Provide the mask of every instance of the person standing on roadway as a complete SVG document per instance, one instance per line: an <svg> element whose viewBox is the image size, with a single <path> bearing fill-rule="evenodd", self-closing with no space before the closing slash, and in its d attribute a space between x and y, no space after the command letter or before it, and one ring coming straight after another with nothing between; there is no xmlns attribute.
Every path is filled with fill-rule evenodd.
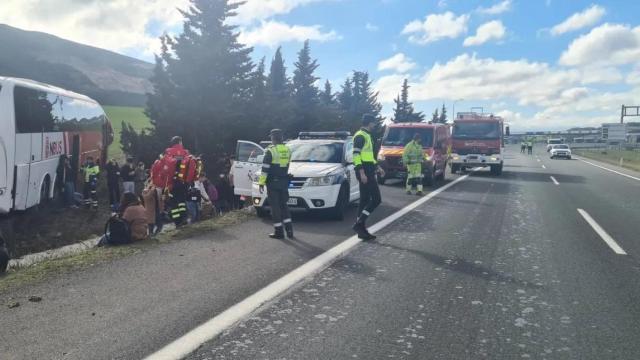
<svg viewBox="0 0 640 360"><path fill-rule="evenodd" d="M289 148L283 144L283 134L281 130L277 129L273 129L270 133L272 144L267 148L263 161L262 170L259 180L260 193L264 192L265 185L267 189L267 196L271 209L275 232L268 236L275 239L284 239L284 235L285 229L287 237L294 238L291 216L288 206L289 195L288 190L290 177L288 172L291 155Z"/></svg>
<svg viewBox="0 0 640 360"><path fill-rule="evenodd" d="M527 145L525 141L522 141L521 144L521 153L524 154L527 147Z"/></svg>
<svg viewBox="0 0 640 360"><path fill-rule="evenodd" d="M532 155L533 153L533 140L529 139L527 143L527 147L528 155Z"/></svg>
<svg viewBox="0 0 640 360"><path fill-rule="evenodd" d="M381 194L376 179L376 172L384 177L384 171L377 164L371 133L374 129L376 120L373 115L365 114L362 120L362 127L354 136L353 160L355 166L356 176L359 182L360 196L358 215L357 221L352 228L357 233L359 238L368 241L376 239L376 237L368 232L366 225L366 221L371 214L381 204Z"/></svg>
<svg viewBox="0 0 640 360"><path fill-rule="evenodd" d="M423 196L423 183L422 162L424 158L424 151L421 142L422 140L420 134L415 133L412 141L405 145L402 158L405 165L406 165L407 171L406 191L408 195L412 195L413 186L417 186L417 196Z"/></svg>

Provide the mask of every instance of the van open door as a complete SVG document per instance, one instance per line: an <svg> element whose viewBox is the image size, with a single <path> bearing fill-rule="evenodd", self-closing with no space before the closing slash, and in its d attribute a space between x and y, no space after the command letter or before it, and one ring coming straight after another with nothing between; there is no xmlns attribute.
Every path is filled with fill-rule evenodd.
<svg viewBox="0 0 640 360"><path fill-rule="evenodd" d="M233 178L234 194L238 196L245 196L250 197L252 194L252 184L256 174L261 168L265 150L262 146L252 142L241 140L237 142L236 151L236 158L232 166L231 174Z"/></svg>

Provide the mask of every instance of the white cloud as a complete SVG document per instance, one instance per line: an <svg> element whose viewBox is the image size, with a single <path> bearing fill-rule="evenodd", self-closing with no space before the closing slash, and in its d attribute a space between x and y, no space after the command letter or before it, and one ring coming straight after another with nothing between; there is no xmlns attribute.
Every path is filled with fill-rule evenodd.
<svg viewBox="0 0 640 360"><path fill-rule="evenodd" d="M377 68L379 71L390 70L399 73L404 73L413 69L416 67L416 63L412 61L409 57L402 53L398 53L392 57L384 60L380 61Z"/></svg>
<svg viewBox="0 0 640 360"><path fill-rule="evenodd" d="M0 5L0 22L23 29L46 32L70 40L115 51L123 51L131 49L135 49L149 55L159 48L158 34L148 34L147 27L158 24L163 30L173 27L182 21L182 16L175 8L186 8L189 0L149 0L145 1L133 0L89 1L67 0L1 0Z"/></svg>
<svg viewBox="0 0 640 360"><path fill-rule="evenodd" d="M595 28L588 33L578 38L571 43L566 51L561 55L560 62L563 65L573 66L600 65L609 65L624 64L636 62L640 59L640 26L633 29L626 25L610 24L604 24Z"/></svg>
<svg viewBox="0 0 640 360"><path fill-rule="evenodd" d="M392 103L399 93L404 80L408 78L408 76L403 74L394 74L381 77L374 83L374 87L378 93L378 99L383 103L388 104ZM410 92L410 96L411 96L413 100L413 92Z"/></svg>
<svg viewBox="0 0 640 360"><path fill-rule="evenodd" d="M606 13L606 10L602 7L598 5L592 5L592 6L579 13L574 14L561 23L553 27L550 31L552 35L558 35L577 30L596 24Z"/></svg>
<svg viewBox="0 0 640 360"><path fill-rule="evenodd" d="M295 8L313 3L332 1L336 0L237 0L246 2L238 8L236 17L232 21L236 24L248 25L254 22L268 19L274 16L290 13Z"/></svg>
<svg viewBox="0 0 640 360"><path fill-rule="evenodd" d="M446 8L448 5L447 0L439 0L437 4L438 7L441 8Z"/></svg>
<svg viewBox="0 0 640 360"><path fill-rule="evenodd" d="M503 39L506 33L506 29L500 20L495 20L486 23L479 26L475 35L468 37L464 40L464 46L477 46L485 43L491 40L498 40Z"/></svg>
<svg viewBox="0 0 640 360"><path fill-rule="evenodd" d="M402 34L409 35L409 41L418 44L425 44L447 38L456 38L467 32L469 17L467 14L458 16L451 12L446 12L442 14L431 14L426 17L424 21L419 20L415 20L407 24L403 29Z"/></svg>
<svg viewBox="0 0 640 360"><path fill-rule="evenodd" d="M376 32L380 30L379 26L369 23L368 22L365 26L366 30L372 32Z"/></svg>
<svg viewBox="0 0 640 360"><path fill-rule="evenodd" d="M488 8L480 7L479 7L477 11L484 14L491 15L495 15L503 13L509 11L511 8L512 3L511 0L505 0L492 6Z"/></svg>
<svg viewBox="0 0 640 360"><path fill-rule="evenodd" d="M321 26L318 25L310 26L290 25L275 21L265 21L259 27L249 30L241 32L239 39L241 43L251 46L260 45L271 47L275 47L286 42L302 42L306 40L325 42L333 40L337 40L341 38L335 31L323 32Z"/></svg>

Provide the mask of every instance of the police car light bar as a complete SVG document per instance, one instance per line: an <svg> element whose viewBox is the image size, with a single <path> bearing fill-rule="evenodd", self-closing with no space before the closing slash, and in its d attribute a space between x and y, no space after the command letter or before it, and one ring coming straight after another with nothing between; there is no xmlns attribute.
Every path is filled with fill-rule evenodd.
<svg viewBox="0 0 640 360"><path fill-rule="evenodd" d="M351 135L349 131L337 131L333 132L299 132L299 139L346 139Z"/></svg>

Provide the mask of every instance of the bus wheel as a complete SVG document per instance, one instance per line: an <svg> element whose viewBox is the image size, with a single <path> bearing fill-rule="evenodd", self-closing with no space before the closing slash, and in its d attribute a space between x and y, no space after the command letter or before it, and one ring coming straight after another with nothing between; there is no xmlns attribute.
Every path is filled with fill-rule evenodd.
<svg viewBox="0 0 640 360"><path fill-rule="evenodd" d="M46 176L44 181L41 187L40 195L40 199L39 203L44 205L45 204L49 202L50 186L50 181L48 176Z"/></svg>

